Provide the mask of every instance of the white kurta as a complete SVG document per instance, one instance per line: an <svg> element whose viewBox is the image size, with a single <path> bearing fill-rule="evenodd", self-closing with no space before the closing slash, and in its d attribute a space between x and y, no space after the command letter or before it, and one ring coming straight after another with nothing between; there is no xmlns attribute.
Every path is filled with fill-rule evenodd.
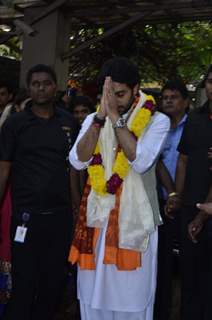
<svg viewBox="0 0 212 320"><path fill-rule="evenodd" d="M96 270L79 270L78 275L78 298L80 299L82 320L96 320L100 319L115 320L124 320L125 318L129 320L152 320L153 312L154 297L156 286L157 245L157 230L151 234L147 250L142 255L142 267L132 271L118 271L115 265L107 265L103 264L105 240L106 226L102 230L100 234L96 249ZM136 159L130 164L134 170L142 174L152 167L163 148L170 124L168 118L163 114L156 112L142 138L137 141ZM86 163L80 162L77 155L76 148L78 142L87 130L92 122L94 114L90 114L85 120L76 142L70 153L69 158L72 165L77 169L84 169L89 165L90 161Z"/></svg>
<svg viewBox="0 0 212 320"><path fill-rule="evenodd" d="M78 295L81 305L81 313L82 320L99 320L103 317L108 320L113 320L114 318L118 320L123 320L123 314L127 312L126 319L129 320L152 320L155 290L156 286L157 252L157 231L151 234L148 248L144 254L142 254L142 267L132 271L118 271L115 265L103 265L105 236L106 228L104 228L98 241L96 260L96 270L92 271L78 269ZM85 316L83 317L84 312Z"/></svg>
<svg viewBox="0 0 212 320"><path fill-rule="evenodd" d="M125 312L136 312L145 311L149 305L154 299L156 276L157 254L157 231L151 234L148 248L145 253L142 254L142 267L132 271L118 271L115 265L107 265L103 264L106 227L101 232L96 251L96 270L91 271L89 270L82 270L78 269L78 297L83 303L91 306L92 308Z"/></svg>

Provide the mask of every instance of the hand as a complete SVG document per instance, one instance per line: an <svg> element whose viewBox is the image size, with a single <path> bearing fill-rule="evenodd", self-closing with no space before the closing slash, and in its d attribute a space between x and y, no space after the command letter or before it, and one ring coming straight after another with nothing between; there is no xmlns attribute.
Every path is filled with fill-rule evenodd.
<svg viewBox="0 0 212 320"><path fill-rule="evenodd" d="M119 114L117 108L117 102L116 98L112 84L112 80L111 77L106 77L103 90L105 97L106 102L106 106L107 114L110 119L112 122L117 121L118 117L119 119Z"/></svg>
<svg viewBox="0 0 212 320"><path fill-rule="evenodd" d="M182 204L181 199L177 196L173 196L168 198L165 206L164 209L165 214L168 218L173 219L174 219L174 214L178 211L180 210Z"/></svg>
<svg viewBox="0 0 212 320"><path fill-rule="evenodd" d="M202 204L198 203L197 206L199 209L207 213L208 214L212 215L212 202L207 202L209 203L204 203Z"/></svg>
<svg viewBox="0 0 212 320"><path fill-rule="evenodd" d="M200 213L198 213L196 217L192 220L188 226L188 235L190 239L193 243L197 243L198 242L196 238L197 236L201 231L204 225L204 220L205 222L204 216Z"/></svg>
<svg viewBox="0 0 212 320"><path fill-rule="evenodd" d="M98 113L98 116L103 119L107 116L106 103L107 103L106 101L106 97L103 89L103 93L101 98L100 107L97 113Z"/></svg>

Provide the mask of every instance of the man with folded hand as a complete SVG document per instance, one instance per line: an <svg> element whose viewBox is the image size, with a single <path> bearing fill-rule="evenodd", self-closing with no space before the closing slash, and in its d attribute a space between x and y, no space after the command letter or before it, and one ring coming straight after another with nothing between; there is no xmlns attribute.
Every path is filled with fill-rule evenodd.
<svg viewBox="0 0 212 320"><path fill-rule="evenodd" d="M88 167L89 180L82 199L79 216L71 249L69 259L73 263L78 262L78 297L80 301L81 319L86 320L112 319L121 320L152 320L156 280L157 250L157 227L161 222L157 200L155 176L155 163L162 151L169 128L169 120L167 116L155 111L155 103L153 98L139 91L140 78L137 67L127 59L118 57L109 60L103 65L98 79L102 95L101 102L97 112L88 116L84 122L79 135L69 157L72 164L78 170Z"/></svg>

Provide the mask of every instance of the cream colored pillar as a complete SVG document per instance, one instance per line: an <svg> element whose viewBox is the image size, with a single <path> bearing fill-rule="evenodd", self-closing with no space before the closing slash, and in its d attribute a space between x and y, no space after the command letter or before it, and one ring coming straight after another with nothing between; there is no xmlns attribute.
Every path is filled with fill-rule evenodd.
<svg viewBox="0 0 212 320"><path fill-rule="evenodd" d="M23 56L21 64L20 83L21 86L25 86L25 81L27 70L36 64L41 64L39 63L51 65L55 70L57 74L58 81L58 85L59 89L64 89L66 85L66 82L68 74L68 60L62 61L61 58L62 53L67 51L69 46L69 21L65 17L61 10L58 9L33 25L33 29L37 32L35 36L24 35L23 40ZM42 8L31 8L26 10L25 14L25 18L26 22L30 21L31 17L42 12Z"/></svg>

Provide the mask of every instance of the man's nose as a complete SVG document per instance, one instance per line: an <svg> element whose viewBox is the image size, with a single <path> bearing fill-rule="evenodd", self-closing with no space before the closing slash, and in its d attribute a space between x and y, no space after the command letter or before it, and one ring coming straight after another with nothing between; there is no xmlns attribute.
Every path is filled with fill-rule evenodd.
<svg viewBox="0 0 212 320"><path fill-rule="evenodd" d="M39 82L38 85L38 90L43 90L45 88L45 84L41 82Z"/></svg>
<svg viewBox="0 0 212 320"><path fill-rule="evenodd" d="M39 90L43 90L45 86L43 85L45 84L40 83L39 86Z"/></svg>
<svg viewBox="0 0 212 320"><path fill-rule="evenodd" d="M165 103L169 103L169 104L173 102L173 99L170 97L166 98L164 101Z"/></svg>

